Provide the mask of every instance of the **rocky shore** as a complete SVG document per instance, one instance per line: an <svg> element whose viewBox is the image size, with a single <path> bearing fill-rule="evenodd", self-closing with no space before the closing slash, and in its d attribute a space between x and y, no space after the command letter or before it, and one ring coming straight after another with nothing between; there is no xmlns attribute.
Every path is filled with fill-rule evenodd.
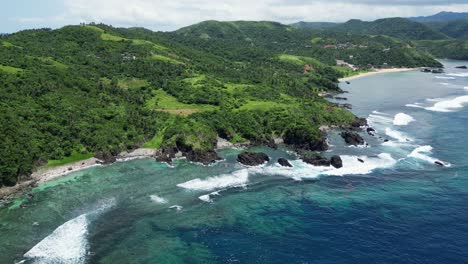
<svg viewBox="0 0 468 264"><path fill-rule="evenodd" d="M159 149L139 148L132 151L123 152L116 156L105 153L97 153L95 157L88 159L72 163L54 167L49 167L45 166L38 169L29 177L15 186L11 187L5 187L0 189L0 204L8 202L16 197L20 194L28 191L35 186L44 182L75 172L96 166L102 166L118 162L148 158L155 159L156 161L171 164L174 159L181 158L185 158L189 161L199 163L205 165L213 164L217 161L221 160L216 151L220 149L229 148L246 148L252 146L267 146L276 150L278 144L283 144L297 152L304 162L317 166L333 166L338 169L343 166L340 156L334 156L328 160L317 153L328 150L329 146L326 137L328 131L338 129L343 130L342 136L346 143L353 145L357 145L364 144L364 139L356 132L363 131L371 132L373 130L368 128L366 119L357 119L347 126L333 127L325 126L321 126L322 138L312 138L306 137L307 133L286 132L284 138L277 138L255 142L247 142L234 144L222 138L218 138L216 148L212 150L201 151L181 146L170 147ZM248 166L258 166L267 162L271 159L264 153L244 152L238 155L237 161ZM277 162L282 166L287 167L292 167L291 162L281 157Z"/></svg>

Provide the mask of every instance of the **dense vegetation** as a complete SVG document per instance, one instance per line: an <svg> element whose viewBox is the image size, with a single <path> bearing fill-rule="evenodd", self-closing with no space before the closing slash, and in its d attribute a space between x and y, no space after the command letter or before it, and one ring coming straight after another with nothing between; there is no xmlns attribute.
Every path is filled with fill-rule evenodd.
<svg viewBox="0 0 468 264"><path fill-rule="evenodd" d="M115 155L122 151L141 146L156 148L179 148L196 151L208 151L215 147L217 135L234 142L269 142L272 138L298 134L309 140L319 140L321 135L318 129L319 125L348 123L355 118L350 112L329 103L317 94L326 91L338 91L337 80L345 74L335 64L335 59L347 59L358 65L427 66L438 64L429 55L417 51L407 43L389 37L352 35L293 28L273 22L221 22L210 21L169 33L157 33L141 28L119 29L104 25L69 26L56 30L44 29L23 31L0 38L0 143L0 185L12 186L22 177L26 177L39 165L55 166L95 155ZM328 49L323 46L343 44L345 48Z"/></svg>

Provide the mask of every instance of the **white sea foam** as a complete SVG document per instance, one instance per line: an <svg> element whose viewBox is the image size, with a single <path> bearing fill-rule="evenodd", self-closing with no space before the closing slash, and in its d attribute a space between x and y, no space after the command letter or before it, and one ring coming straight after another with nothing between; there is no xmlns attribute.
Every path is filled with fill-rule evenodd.
<svg viewBox="0 0 468 264"><path fill-rule="evenodd" d="M199 178L176 185L182 188L193 190L204 191L209 191L218 189L222 189L230 187L238 187L245 186L248 182L249 173L247 169L236 171L230 174L225 174L218 176L213 177L209 177L205 179L199 179Z"/></svg>
<svg viewBox="0 0 468 264"><path fill-rule="evenodd" d="M326 175L331 175L340 176L347 175L368 174L377 169L388 168L393 167L397 162L390 154L386 153L380 153L377 157L373 157L361 156L360 157L354 156L341 156L343 163L343 167L338 169L331 170L324 173ZM360 162L358 158L364 161L364 163Z"/></svg>
<svg viewBox="0 0 468 264"><path fill-rule="evenodd" d="M468 77L468 73L450 73L446 74L447 76L460 77Z"/></svg>
<svg viewBox="0 0 468 264"><path fill-rule="evenodd" d="M218 196L221 194L218 192L222 191L220 190L221 191L217 191L204 195L198 197L199 199L205 202L211 202L214 201L210 198L213 196Z"/></svg>
<svg viewBox="0 0 468 264"><path fill-rule="evenodd" d="M417 103L413 104L408 104L404 105L407 107L418 108L423 108L424 110L425 107L419 104L415 104Z"/></svg>
<svg viewBox="0 0 468 264"><path fill-rule="evenodd" d="M371 124L377 124L375 123L384 124L392 123L392 121L393 121L391 117L379 114L370 114L368 118L368 122Z"/></svg>
<svg viewBox="0 0 468 264"><path fill-rule="evenodd" d="M450 164L436 159L429 156L432 152L433 149L432 146L426 145L427 146L422 146L418 147L411 152L408 156L409 157L410 157L422 160L427 162L433 164L436 162L440 162L444 164L444 166L450 166Z"/></svg>
<svg viewBox="0 0 468 264"><path fill-rule="evenodd" d="M166 204L168 201L164 198L157 195L150 195L151 202L152 201L156 203L162 204Z"/></svg>
<svg viewBox="0 0 468 264"><path fill-rule="evenodd" d="M455 77L441 76L435 76L436 79L445 79L450 80L457 79Z"/></svg>
<svg viewBox="0 0 468 264"><path fill-rule="evenodd" d="M89 213L83 214L66 222L54 230L52 233L37 244L24 255L25 258L32 260L36 263L52 263L75 264L80 264L85 263L87 254L89 249L89 244L87 239L89 222L96 216L108 210L116 204L116 200L112 198L99 201L98 202Z"/></svg>
<svg viewBox="0 0 468 264"><path fill-rule="evenodd" d="M407 114L403 113L399 113L395 115L393 122L394 125L401 126L405 126L414 121L416 120L411 116Z"/></svg>
<svg viewBox="0 0 468 264"><path fill-rule="evenodd" d="M88 222L86 214L83 214L67 222L60 226L25 254L24 257L32 259L39 263L63 263L78 264L85 263L87 252L89 247L88 242L86 237L88 232Z"/></svg>
<svg viewBox="0 0 468 264"><path fill-rule="evenodd" d="M210 197L208 193L207 195L203 195L198 197L201 201L208 202L212 202L211 198Z"/></svg>
<svg viewBox="0 0 468 264"><path fill-rule="evenodd" d="M183 208L183 206L177 205L173 205L168 208L170 209L174 209L178 211L182 210Z"/></svg>
<svg viewBox="0 0 468 264"><path fill-rule="evenodd" d="M447 83L438 83L444 86L449 86L451 84Z"/></svg>
<svg viewBox="0 0 468 264"><path fill-rule="evenodd" d="M386 153L383 153L375 157L359 156L353 156L345 155L341 156L343 167L338 169L331 166L326 167L324 166L313 166L300 160L295 160L291 161L292 167L282 167L278 164L259 169L257 172L265 175L278 175L290 178L294 180L311 179L317 178L322 175L340 176L347 175L367 174L376 169L383 168L388 168L393 166L396 164L396 160L392 158L390 154ZM357 160L360 159L364 162Z"/></svg>
<svg viewBox="0 0 468 264"><path fill-rule="evenodd" d="M388 117L389 114L377 111L378 110L376 110L372 111L373 114L380 115L387 115Z"/></svg>
<svg viewBox="0 0 468 264"><path fill-rule="evenodd" d="M395 139L399 141L400 142L408 142L412 141L412 139L406 136L402 133L398 131L394 130L390 128L386 128L385 131L386 135Z"/></svg>
<svg viewBox="0 0 468 264"><path fill-rule="evenodd" d="M468 104L468 96L460 96L452 99L448 99L435 103L433 106L429 107L425 107L426 110L438 112L452 112L464 107L464 105Z"/></svg>
<svg viewBox="0 0 468 264"><path fill-rule="evenodd" d="M467 90L468 90L468 86L465 86L464 89Z"/></svg>

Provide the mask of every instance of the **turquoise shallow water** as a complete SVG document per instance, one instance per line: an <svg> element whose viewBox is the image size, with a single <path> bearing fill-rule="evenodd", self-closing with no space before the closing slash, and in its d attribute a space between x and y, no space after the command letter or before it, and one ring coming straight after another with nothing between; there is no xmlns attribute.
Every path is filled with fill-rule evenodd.
<svg viewBox="0 0 468 264"><path fill-rule="evenodd" d="M45 184L33 190L33 198L23 200L28 207L23 209L13 206L0 209L0 263L12 263L22 261L26 263L468 263L468 136L468 105L451 109L468 94L468 72L453 68L468 62L445 61L447 74L439 75L410 72L378 75L355 80L349 85L343 85L355 113L368 118L380 136L391 141L384 143L376 137L365 136L370 148L352 148L345 146L336 134L329 135L333 150L325 155L342 154L345 166L342 170L315 168L302 163L284 149L275 150L260 148L272 157L272 162L262 168L244 168L234 161L239 150L225 150L221 154L226 160L208 168L178 160L174 169L150 160L137 160L88 169ZM399 113L410 115L415 120L404 126L393 125L394 116ZM274 162L279 156L293 160L294 169L279 168ZM434 159L445 162L451 166L444 168L433 165ZM357 155L366 161L363 165L357 161Z"/></svg>

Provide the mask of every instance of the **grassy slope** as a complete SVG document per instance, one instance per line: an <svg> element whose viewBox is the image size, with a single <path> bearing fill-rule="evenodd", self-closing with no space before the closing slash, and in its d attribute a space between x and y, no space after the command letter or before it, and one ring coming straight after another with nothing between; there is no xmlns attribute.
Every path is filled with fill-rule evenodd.
<svg viewBox="0 0 468 264"><path fill-rule="evenodd" d="M14 74L19 73L24 71L23 69L10 66L2 65L0 65L0 71L2 71L10 74Z"/></svg>
<svg viewBox="0 0 468 264"><path fill-rule="evenodd" d="M54 167L59 166L84 160L91 158L95 155L93 154L83 154L75 152L76 153L71 153L73 154L69 156L59 160L49 160L47 164L48 167Z"/></svg>

